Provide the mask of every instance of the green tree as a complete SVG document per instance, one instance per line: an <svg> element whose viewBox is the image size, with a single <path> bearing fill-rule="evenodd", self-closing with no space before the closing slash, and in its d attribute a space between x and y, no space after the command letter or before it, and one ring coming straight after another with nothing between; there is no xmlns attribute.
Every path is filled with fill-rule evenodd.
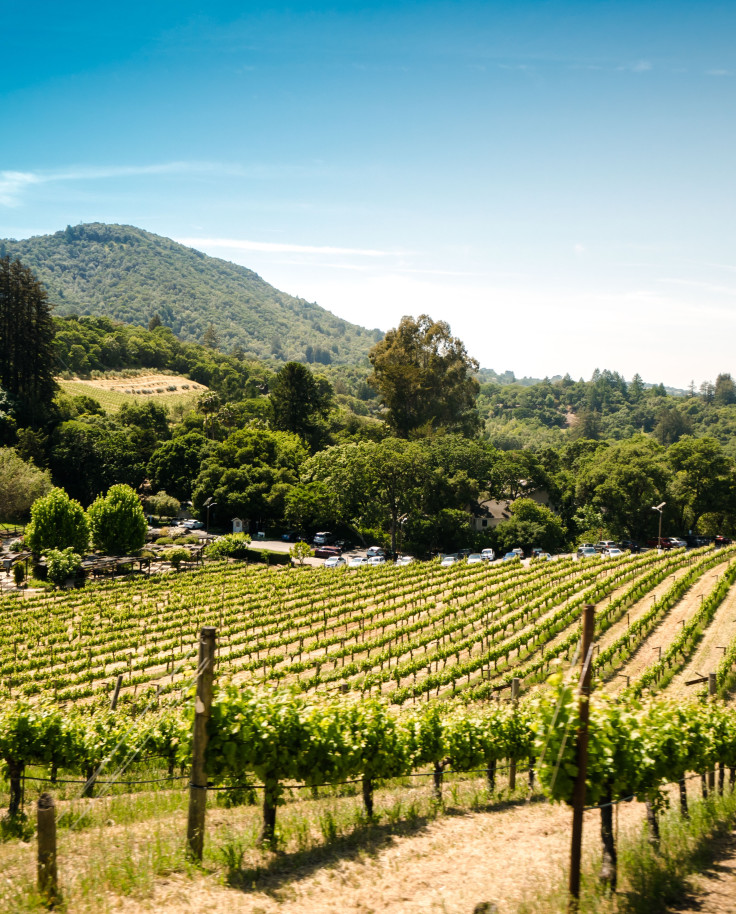
<svg viewBox="0 0 736 914"><path fill-rule="evenodd" d="M732 513L736 510L734 474L734 462L724 453L718 441L712 438L694 438L686 435L668 449L667 460L674 473L671 490L682 510L682 520L684 528L695 529L702 515L709 513Z"/></svg>
<svg viewBox="0 0 736 914"><path fill-rule="evenodd" d="M154 495L149 496L146 500L146 508L152 514L162 517L173 518L177 517L181 507L180 501L162 490Z"/></svg>
<svg viewBox="0 0 736 914"><path fill-rule="evenodd" d="M584 464L578 475L576 489L576 500L578 505L589 503L602 512L610 529L615 531L617 536L627 536L637 539L646 538L656 532L655 515L651 507L667 499L667 489L671 474L666 464L664 450L649 437L637 436L631 439L601 448Z"/></svg>
<svg viewBox="0 0 736 914"><path fill-rule="evenodd" d="M203 458L208 451L209 443L205 436L195 430L174 436L171 440L162 442L149 459L147 471L154 488L158 490L164 490L181 500L187 500L191 498L194 482L199 472Z"/></svg>
<svg viewBox="0 0 736 914"><path fill-rule="evenodd" d="M25 540L30 549L35 553L43 553L50 549L61 549L70 548L76 553L83 554L89 550L90 531L88 519L80 503L72 498L61 488L55 488L46 495L36 500L31 509L31 520L25 531Z"/></svg>
<svg viewBox="0 0 736 914"><path fill-rule="evenodd" d="M88 513L93 545L104 553L119 555L137 553L145 543L147 524L141 503L135 491L127 485L120 484L111 486L106 495L98 497L88 509Z"/></svg>
<svg viewBox="0 0 736 914"><path fill-rule="evenodd" d="M42 420L50 407L56 388L54 377L56 362L54 347L54 327L46 292L30 270L23 266L18 260L11 261L8 256L0 258L0 384L16 400L18 417L33 424Z"/></svg>
<svg viewBox="0 0 736 914"><path fill-rule="evenodd" d="M277 373L270 389L270 401L274 427L280 430L295 433L314 446L324 433L323 421L331 409L333 401L332 387L325 378L315 378L308 367L298 362L287 362Z"/></svg>
<svg viewBox="0 0 736 914"><path fill-rule="evenodd" d="M725 406L736 402L736 387L730 373L722 373L717 376L713 398L715 405L720 406Z"/></svg>
<svg viewBox="0 0 736 914"><path fill-rule="evenodd" d="M426 458L422 442L410 442L396 438L388 438L379 442L365 441L330 447L317 454L305 468L305 477L322 483L328 493L335 519L354 526L380 526L390 534L392 551L396 551L397 538L401 520L418 504L427 470Z"/></svg>
<svg viewBox="0 0 736 914"><path fill-rule="evenodd" d="M195 483L192 500L196 509L201 510L206 500L211 497L217 504L218 517L226 518L239 517L252 521L273 521L282 517L285 497L293 485L298 482L300 469L307 455L303 442L296 435L257 428L246 428L233 432L225 441L212 444L210 452L203 462Z"/></svg>
<svg viewBox="0 0 736 914"><path fill-rule="evenodd" d="M368 356L374 369L368 381L378 392L388 411L387 420L397 436L404 438L419 435L427 435L441 428L470 435L478 431L479 421L474 405L480 386L473 376L479 364L468 356L464 345L458 338L452 337L449 325L442 321L435 322L427 315L422 315L416 320L407 316L372 349Z"/></svg>
<svg viewBox="0 0 736 914"><path fill-rule="evenodd" d="M499 524L495 531L499 547L503 550L508 551L513 548L520 547L528 551L534 546L539 546L549 552L557 552L564 546L566 538L566 532L561 519L548 508L529 498L519 498L510 507L511 518Z"/></svg>
<svg viewBox="0 0 736 914"><path fill-rule="evenodd" d="M11 448L0 448L0 515L3 520L17 521L25 519L35 501L40 497L47 494L53 487L49 473L24 460Z"/></svg>
<svg viewBox="0 0 736 914"><path fill-rule="evenodd" d="M298 541L289 549L289 553L292 559L297 561L301 567L307 557L313 557L315 553L313 548L307 543L303 541Z"/></svg>

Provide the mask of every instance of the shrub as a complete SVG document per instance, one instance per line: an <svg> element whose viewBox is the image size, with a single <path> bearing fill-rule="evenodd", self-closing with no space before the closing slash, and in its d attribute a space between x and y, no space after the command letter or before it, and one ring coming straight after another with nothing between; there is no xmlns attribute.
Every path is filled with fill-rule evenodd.
<svg viewBox="0 0 736 914"><path fill-rule="evenodd" d="M58 586L61 586L67 578L76 576L81 571L82 565L82 559L70 546L63 550L51 549L46 551L47 575L48 579Z"/></svg>
<svg viewBox="0 0 736 914"><path fill-rule="evenodd" d="M303 541L298 541L290 548L289 553L290 557L296 560L301 565L303 565L305 557L314 557L314 549L307 543Z"/></svg>
<svg viewBox="0 0 736 914"><path fill-rule="evenodd" d="M163 558L171 564L177 571L182 561L188 561L191 557L189 550L183 547L176 547L163 553Z"/></svg>
<svg viewBox="0 0 736 914"><path fill-rule="evenodd" d="M243 559L248 557L251 538L248 534L240 533L223 535L206 547L205 553L208 557L217 558L230 558Z"/></svg>
<svg viewBox="0 0 736 914"><path fill-rule="evenodd" d="M18 588L23 581L25 576L25 569L23 563L17 561L13 566L13 578L15 583Z"/></svg>

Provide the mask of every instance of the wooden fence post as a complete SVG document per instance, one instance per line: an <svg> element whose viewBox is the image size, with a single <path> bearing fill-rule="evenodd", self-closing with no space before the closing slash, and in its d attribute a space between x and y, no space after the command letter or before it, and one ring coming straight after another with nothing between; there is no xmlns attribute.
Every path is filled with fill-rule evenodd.
<svg viewBox="0 0 736 914"><path fill-rule="evenodd" d="M714 671L708 674L708 693L710 698L715 698L717 691L717 675ZM715 773L715 769L711 769L708 773L708 784L709 792L712 796L715 792L716 784Z"/></svg>
<svg viewBox="0 0 736 914"><path fill-rule="evenodd" d="M579 685L579 724L576 743L576 751L577 775L575 779L573 798L573 809L568 911L578 912L580 889L580 880L583 822L583 816L585 803L588 750L589 699L592 674L592 651L595 621L594 616L595 608L594 604L586 604L583 609L581 665L581 675Z"/></svg>
<svg viewBox="0 0 736 914"><path fill-rule="evenodd" d="M123 680L123 674L119 674L117 677L116 683L111 701L110 709L115 710L116 708Z"/></svg>
<svg viewBox="0 0 736 914"><path fill-rule="evenodd" d="M192 761L187 832L187 847L190 858L201 863L203 852L207 795L206 748L208 739L207 726L210 717L213 695L214 663L216 640L216 629L212 626L204 626L201 630L199 646L197 686L196 690L192 753Z"/></svg>
<svg viewBox="0 0 736 914"><path fill-rule="evenodd" d="M37 877L38 891L48 906L53 906L61 899L58 889L55 807L52 795L48 793L42 793L37 802Z"/></svg>
<svg viewBox="0 0 736 914"><path fill-rule="evenodd" d="M514 792L516 785L516 770L517 766L516 759L511 759L509 767L509 791ZM511 681L511 698L512 704L516 704L520 689L520 679L515 677Z"/></svg>

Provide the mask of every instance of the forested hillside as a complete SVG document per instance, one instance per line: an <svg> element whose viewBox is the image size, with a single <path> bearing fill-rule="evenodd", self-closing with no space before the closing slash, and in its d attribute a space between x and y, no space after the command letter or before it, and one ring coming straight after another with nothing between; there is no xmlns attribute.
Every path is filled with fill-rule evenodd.
<svg viewBox="0 0 736 914"><path fill-rule="evenodd" d="M128 323L147 326L156 315L184 341L207 341L227 353L239 347L247 357L283 361L294 359L310 363L341 364L361 362L382 333L350 324L317 305L276 290L254 272L232 263L211 257L166 238L129 226L94 223L20 241L0 240L0 255L20 258L47 287L50 301L59 315L79 314L111 317Z"/></svg>

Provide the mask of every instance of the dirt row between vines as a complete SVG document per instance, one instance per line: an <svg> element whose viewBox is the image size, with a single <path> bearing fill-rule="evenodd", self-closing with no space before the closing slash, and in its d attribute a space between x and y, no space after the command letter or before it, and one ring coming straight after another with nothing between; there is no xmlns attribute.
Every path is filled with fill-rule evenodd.
<svg viewBox="0 0 736 914"><path fill-rule="evenodd" d="M688 621L701 606L701 597L709 594L726 567L724 562L705 572L688 590L683 596L664 616L634 652L626 663L618 668L607 684L608 690L615 694L623 690L626 681L623 677L629 676L632 682L642 675L647 668L659 660L660 652L664 653L671 642L679 632L683 621ZM671 586L672 581L668 578L667 587ZM648 604L651 605L651 593Z"/></svg>
<svg viewBox="0 0 736 914"><path fill-rule="evenodd" d="M685 685L686 681L715 672L723 658L724 652L721 648L727 648L736 635L736 587L732 587L718 609L711 623L703 634L703 638L691 659L675 676L664 692L669 696L682 697L692 694L698 687Z"/></svg>
<svg viewBox="0 0 736 914"><path fill-rule="evenodd" d="M541 802L527 803L522 801L494 811L463 812L447 815L407 834L396 833L372 846L337 852L316 867L308 863L288 874L278 869L238 888L226 886L216 875L193 874L192 879L176 873L156 880L147 898L107 899L110 914L138 914L160 910L172 914L193 914L202 910L226 911L230 914L343 914L471 914L479 902L494 902L500 914L513 914L521 904L559 884L569 863L570 809ZM644 819L644 808L639 803L622 804L619 815L619 833L638 831ZM585 814L585 849L588 856L599 853L599 813L593 810Z"/></svg>

